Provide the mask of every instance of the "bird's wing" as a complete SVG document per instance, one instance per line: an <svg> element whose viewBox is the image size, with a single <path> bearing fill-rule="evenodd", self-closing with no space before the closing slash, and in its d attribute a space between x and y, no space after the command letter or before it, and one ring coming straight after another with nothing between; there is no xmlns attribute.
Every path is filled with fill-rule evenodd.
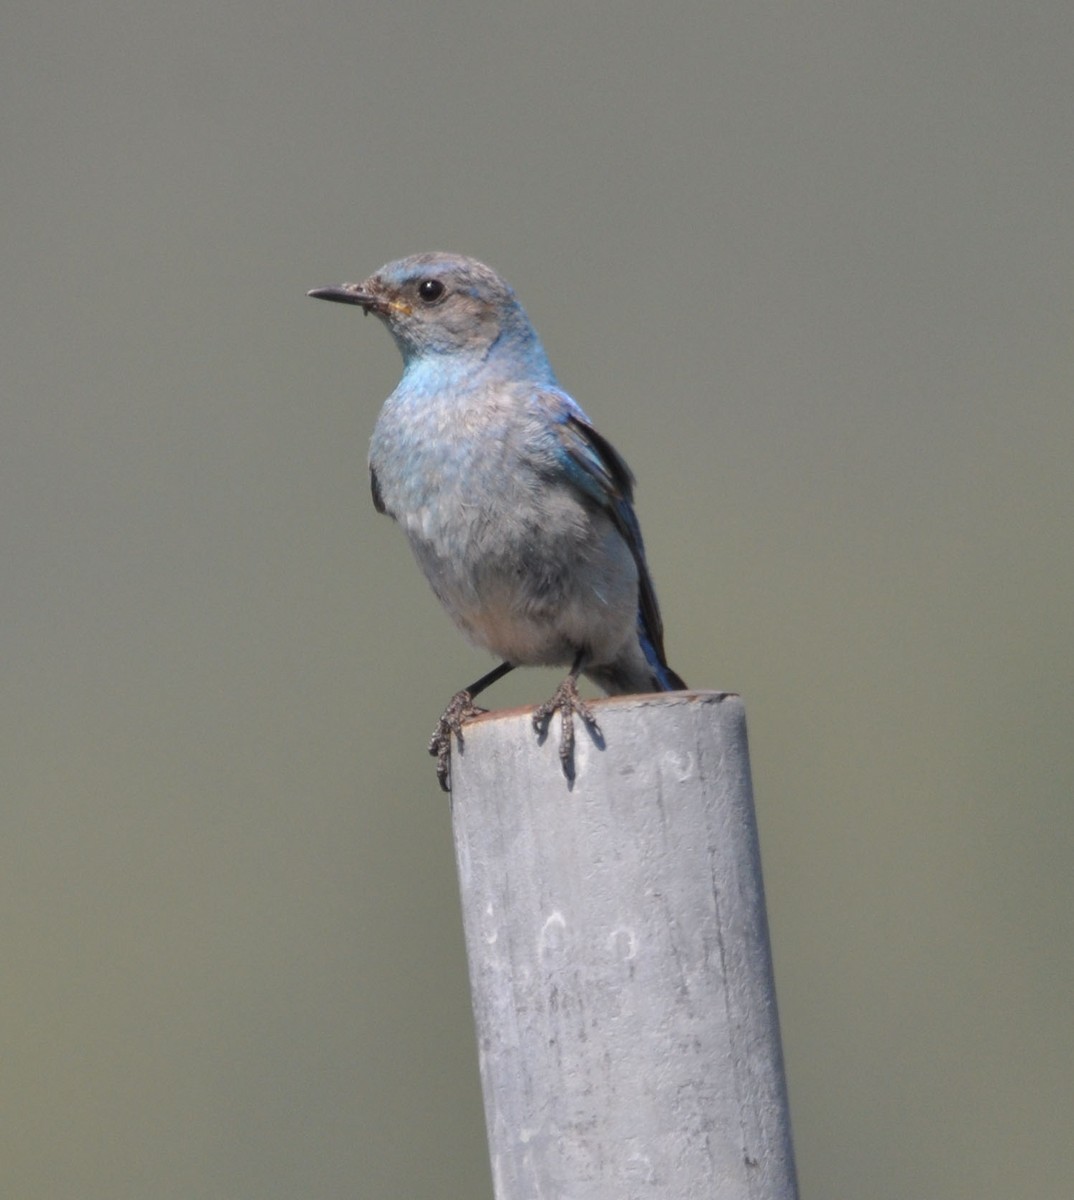
<svg viewBox="0 0 1074 1200"><path fill-rule="evenodd" d="M663 627L655 591L646 561L640 527L633 506L634 477L628 465L607 439L592 426L583 411L569 395L557 389L544 389L533 398L543 414L550 418L555 438L554 454L557 463L575 488L606 511L629 548L636 564L639 582L639 632L648 638L661 664L666 667L666 657L663 645Z"/></svg>

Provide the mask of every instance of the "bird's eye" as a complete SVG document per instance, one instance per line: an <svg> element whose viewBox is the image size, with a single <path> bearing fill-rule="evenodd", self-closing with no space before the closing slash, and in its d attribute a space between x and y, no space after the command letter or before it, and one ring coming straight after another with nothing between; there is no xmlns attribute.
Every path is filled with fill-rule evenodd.
<svg viewBox="0 0 1074 1200"><path fill-rule="evenodd" d="M444 294L445 288L444 284L440 280L433 278L428 278L421 281L418 286L418 293L422 300L431 303L436 301Z"/></svg>

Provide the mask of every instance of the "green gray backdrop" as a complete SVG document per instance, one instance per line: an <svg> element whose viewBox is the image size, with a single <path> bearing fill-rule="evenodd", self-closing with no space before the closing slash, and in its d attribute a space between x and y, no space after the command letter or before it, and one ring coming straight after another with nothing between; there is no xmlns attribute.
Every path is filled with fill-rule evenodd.
<svg viewBox="0 0 1074 1200"><path fill-rule="evenodd" d="M746 696L797 1150L805 1200L1067 1199L1074 1170L1074 814L1072 810L1074 309L1074 11L1068 1L672 4L148 3L10 3L0 23L5 327L0 376L0 997L0 1193L15 1200L307 1200L490 1196L448 821L423 746L448 695L492 664L458 638L421 582L400 534L370 506L364 458L372 422L400 367L386 333L354 311L307 301L306 288L361 277L389 258L432 247L472 253L499 267L523 296L563 381L632 464L674 666L695 686L740 690ZM498 687L495 704L535 702L555 678L530 671Z"/></svg>

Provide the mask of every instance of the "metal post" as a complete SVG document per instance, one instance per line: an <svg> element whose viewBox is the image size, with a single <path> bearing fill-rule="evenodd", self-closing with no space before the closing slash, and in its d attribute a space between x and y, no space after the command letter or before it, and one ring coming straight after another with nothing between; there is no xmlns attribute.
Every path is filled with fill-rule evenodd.
<svg viewBox="0 0 1074 1200"><path fill-rule="evenodd" d="M557 761L558 719L543 745L534 736L528 711L495 712L466 726L464 749L453 753L453 821L496 1200L713 1200L794 1200L797 1194L751 786L743 704L737 696L702 692L598 700L603 749L577 721L576 778L570 787Z"/></svg>

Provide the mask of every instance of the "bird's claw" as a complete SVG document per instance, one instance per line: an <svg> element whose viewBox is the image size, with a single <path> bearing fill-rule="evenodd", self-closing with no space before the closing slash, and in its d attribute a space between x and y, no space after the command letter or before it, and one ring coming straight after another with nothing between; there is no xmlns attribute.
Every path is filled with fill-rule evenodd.
<svg viewBox="0 0 1074 1200"><path fill-rule="evenodd" d="M576 679L569 675L558 687L550 699L535 709L532 719L534 729L542 738L546 735L549 722L557 710L561 715L561 739L559 749L559 756L564 774L570 781L574 776L574 764L573 755L575 739L573 717L576 712L594 736L600 738L601 732L593 711L578 693Z"/></svg>
<svg viewBox="0 0 1074 1200"><path fill-rule="evenodd" d="M461 749L464 741L462 727L466 721L487 711L476 706L469 690L463 689L454 695L439 719L428 748L428 753L437 758L436 773L440 788L445 792L451 792L450 771L451 738L453 733Z"/></svg>

